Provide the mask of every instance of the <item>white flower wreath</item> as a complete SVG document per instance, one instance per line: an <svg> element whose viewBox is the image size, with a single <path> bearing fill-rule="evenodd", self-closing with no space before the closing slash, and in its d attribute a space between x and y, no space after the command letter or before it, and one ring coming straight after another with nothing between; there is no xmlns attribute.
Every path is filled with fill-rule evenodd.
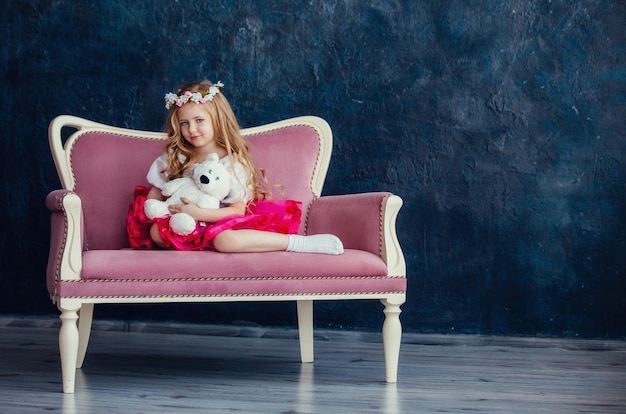
<svg viewBox="0 0 626 414"><path fill-rule="evenodd" d="M225 86L220 80L217 83L211 86L207 92L203 94L199 92L186 91L180 95L171 92L166 94L164 98L165 100L165 105L166 109L170 109L174 105L180 107L186 103L190 101L197 103L205 103L208 101L212 101L217 94L220 93L220 89Z"/></svg>

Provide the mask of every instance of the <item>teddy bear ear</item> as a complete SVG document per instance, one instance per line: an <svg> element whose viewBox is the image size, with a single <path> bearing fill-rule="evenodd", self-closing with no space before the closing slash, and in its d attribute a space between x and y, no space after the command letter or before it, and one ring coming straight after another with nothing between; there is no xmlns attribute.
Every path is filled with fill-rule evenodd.
<svg viewBox="0 0 626 414"><path fill-rule="evenodd" d="M215 161L219 161L219 155L216 153L210 153L207 158L208 160Z"/></svg>

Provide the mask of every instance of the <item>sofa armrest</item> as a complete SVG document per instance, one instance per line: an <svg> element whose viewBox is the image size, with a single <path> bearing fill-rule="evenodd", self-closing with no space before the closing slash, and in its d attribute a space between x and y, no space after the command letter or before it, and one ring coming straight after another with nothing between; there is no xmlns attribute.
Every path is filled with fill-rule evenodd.
<svg viewBox="0 0 626 414"><path fill-rule="evenodd" d="M55 286L57 280L78 280L82 269L83 235L82 210L81 201L77 194L68 190L56 190L49 193L46 199L46 205L51 212L51 237L49 257L47 272L47 286L50 294L54 295L56 291Z"/></svg>
<svg viewBox="0 0 626 414"><path fill-rule="evenodd" d="M337 235L342 241L345 249L354 249L368 251L381 257L385 262L389 270L388 276L406 276L406 266L403 254L396 233L396 219L402 204L402 198L387 192L372 192L366 193L331 196L324 196L316 199L311 203L307 217L306 234L312 234L329 233Z"/></svg>

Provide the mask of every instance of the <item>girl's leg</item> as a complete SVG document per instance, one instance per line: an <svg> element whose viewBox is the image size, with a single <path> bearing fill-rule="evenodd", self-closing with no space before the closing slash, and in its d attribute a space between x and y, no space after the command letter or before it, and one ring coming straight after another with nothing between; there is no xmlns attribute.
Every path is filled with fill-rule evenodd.
<svg viewBox="0 0 626 414"><path fill-rule="evenodd" d="M225 230L216 236L212 242L216 250L222 252L252 252L285 251L314 253L337 254L343 253L343 246L340 240L336 236L328 234L322 234L310 236L289 235L278 233L255 230Z"/></svg>
<svg viewBox="0 0 626 414"><path fill-rule="evenodd" d="M226 230L216 235L213 241L213 245L217 251L230 253L237 252L255 252L282 251L287 249L288 243L288 238L286 234L277 233L254 230Z"/></svg>
<svg viewBox="0 0 626 414"><path fill-rule="evenodd" d="M159 231L157 223L153 223L150 229L150 234L152 241L160 247L164 247L164 243Z"/></svg>

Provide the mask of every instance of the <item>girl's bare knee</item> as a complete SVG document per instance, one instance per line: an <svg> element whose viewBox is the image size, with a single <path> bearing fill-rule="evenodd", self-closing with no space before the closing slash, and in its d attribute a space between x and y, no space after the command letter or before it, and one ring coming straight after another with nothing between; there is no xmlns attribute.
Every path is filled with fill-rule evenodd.
<svg viewBox="0 0 626 414"><path fill-rule="evenodd" d="M230 252L237 252L239 244L234 230L225 230L214 237L213 242L213 247L219 252L227 253Z"/></svg>
<svg viewBox="0 0 626 414"><path fill-rule="evenodd" d="M159 246L164 247L163 239L162 238L159 231L158 226L155 222L151 227L150 230L150 236L153 242Z"/></svg>

